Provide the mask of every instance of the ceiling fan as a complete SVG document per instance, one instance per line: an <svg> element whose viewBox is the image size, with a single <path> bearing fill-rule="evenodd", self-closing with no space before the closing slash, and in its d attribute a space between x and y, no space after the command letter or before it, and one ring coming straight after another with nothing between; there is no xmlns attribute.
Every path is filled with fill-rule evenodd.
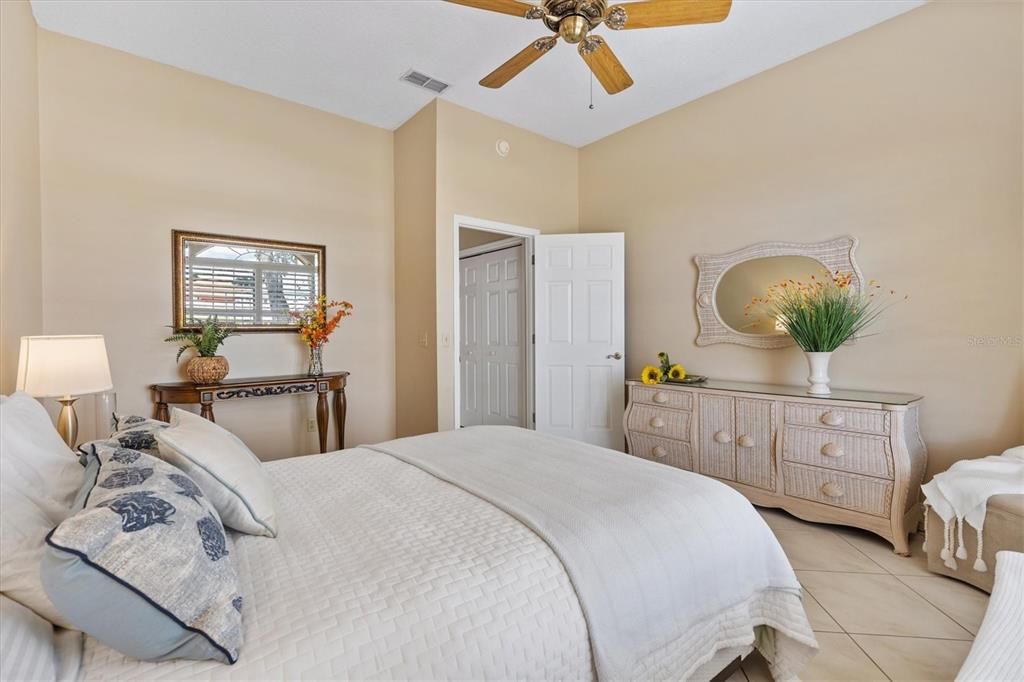
<svg viewBox="0 0 1024 682"><path fill-rule="evenodd" d="M603 24L614 30L633 29L720 22L728 16L733 0L645 0L609 6L607 0L543 0L540 5L514 0L447 0L453 3L533 20L541 20L556 35L539 38L481 80L480 85L491 88L500 88L553 48L560 37L570 44L578 44L577 50L608 94L616 94L633 85L633 81L604 39L589 33Z"/></svg>

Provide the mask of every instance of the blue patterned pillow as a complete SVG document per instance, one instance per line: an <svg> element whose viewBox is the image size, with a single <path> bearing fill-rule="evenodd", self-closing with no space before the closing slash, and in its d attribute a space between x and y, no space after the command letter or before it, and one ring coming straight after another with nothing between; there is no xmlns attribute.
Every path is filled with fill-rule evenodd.
<svg viewBox="0 0 1024 682"><path fill-rule="evenodd" d="M218 515L193 480L173 466L153 456L129 448L96 445L89 457L91 469L99 466L94 476L87 475L79 501L84 506L47 535L47 549L41 568L43 586L59 612L80 629L121 652L143 660L162 660L175 658L212 659L234 664L242 642L241 607L238 578L232 559L232 548Z"/></svg>
<svg viewBox="0 0 1024 682"><path fill-rule="evenodd" d="M167 428L169 423L136 415L121 415L113 414L112 423L114 431L109 438L96 440L81 444L78 449L82 454L87 456L92 454L96 448L102 446L128 448L156 456L159 452L155 436L156 432Z"/></svg>

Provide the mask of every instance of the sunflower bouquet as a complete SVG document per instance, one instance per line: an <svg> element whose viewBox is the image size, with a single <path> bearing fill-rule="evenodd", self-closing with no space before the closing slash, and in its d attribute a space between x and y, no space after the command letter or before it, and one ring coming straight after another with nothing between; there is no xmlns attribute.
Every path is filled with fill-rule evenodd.
<svg viewBox="0 0 1024 682"><path fill-rule="evenodd" d="M667 353L663 352L658 352L659 365L648 365L644 367L641 374L641 378L644 384L653 385L665 382L669 380L680 381L686 378L686 371L681 364L672 364Z"/></svg>

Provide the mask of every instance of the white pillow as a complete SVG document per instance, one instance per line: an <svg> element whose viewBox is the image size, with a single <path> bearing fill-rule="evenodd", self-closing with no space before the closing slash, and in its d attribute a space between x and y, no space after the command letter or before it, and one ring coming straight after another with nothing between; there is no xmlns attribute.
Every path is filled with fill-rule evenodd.
<svg viewBox="0 0 1024 682"><path fill-rule="evenodd" d="M83 470L74 454L61 439L44 407L32 397L21 391L8 397L0 395L0 591L53 623L66 627L71 626L56 610L43 589L39 575L46 534L69 515L72 503L83 481Z"/></svg>
<svg viewBox="0 0 1024 682"><path fill-rule="evenodd" d="M4 624L0 629L0 680L32 680L37 681L57 679L57 653L55 643L53 626L25 607L0 594L0 620Z"/></svg>
<svg viewBox="0 0 1024 682"><path fill-rule="evenodd" d="M155 433L161 458L180 469L195 481L216 509L225 525L238 531L255 535L276 536L276 520L270 485L263 472L261 462L242 441L233 434L212 422L190 412L175 408L171 415L171 426Z"/></svg>

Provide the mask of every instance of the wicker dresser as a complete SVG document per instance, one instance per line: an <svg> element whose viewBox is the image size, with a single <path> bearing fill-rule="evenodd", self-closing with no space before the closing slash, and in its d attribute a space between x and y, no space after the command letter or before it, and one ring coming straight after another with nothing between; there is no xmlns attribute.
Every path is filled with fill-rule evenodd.
<svg viewBox="0 0 1024 682"><path fill-rule="evenodd" d="M717 381L696 385L661 384L653 387L631 380L628 384L629 400L624 420L629 452L633 455L714 477L734 487L756 505L781 508L805 520L849 525L871 531L889 540L898 554L909 554L908 534L914 531L920 516L919 490L928 456L917 424L921 397L913 395L840 390L827 397L809 397L803 387Z"/></svg>

